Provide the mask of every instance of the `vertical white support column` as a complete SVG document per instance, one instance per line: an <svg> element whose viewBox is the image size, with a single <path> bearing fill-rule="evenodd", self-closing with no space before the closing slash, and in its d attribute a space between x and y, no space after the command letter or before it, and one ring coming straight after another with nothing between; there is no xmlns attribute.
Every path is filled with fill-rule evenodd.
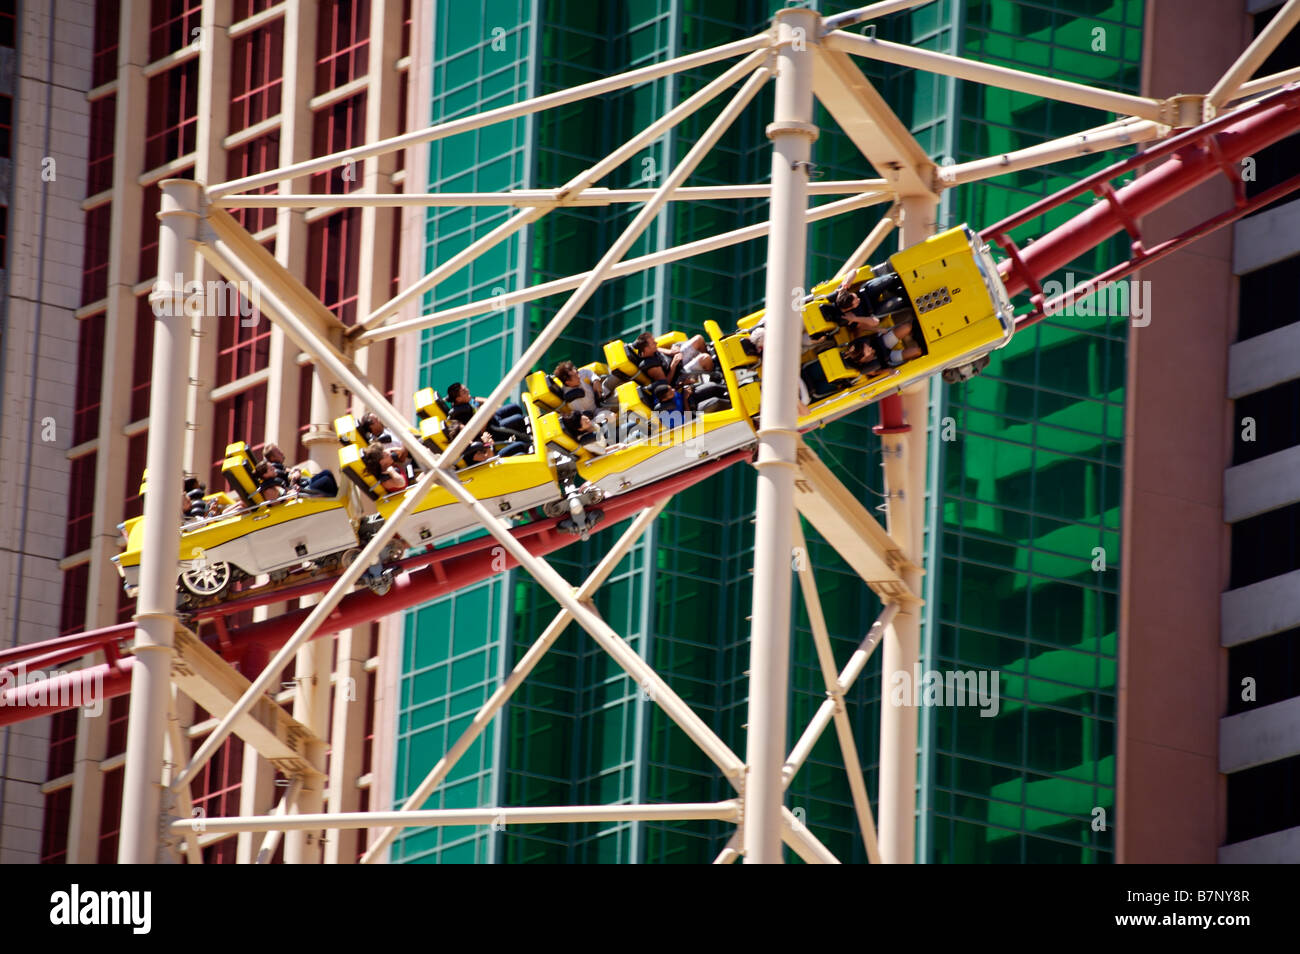
<svg viewBox="0 0 1300 954"><path fill-rule="evenodd" d="M144 511L144 535L134 648L136 662L132 683L124 777L119 863L152 863L159 860L163 786L163 743L171 694L170 681L176 613L176 567L179 555L180 511L190 324L183 307L183 288L170 287L175 275L194 274L194 244L199 218L201 187L192 180L164 181L160 213L159 278L150 297L156 314L147 463L149 475Z"/></svg>
<svg viewBox="0 0 1300 954"><path fill-rule="evenodd" d="M915 859L915 826L918 726L914 673L920 658L920 605L912 600L902 604L882 645L883 696L881 706L881 737L878 804L880 853L884 863L913 863ZM928 442L927 431L929 382L925 381L902 394L903 418L910 431L882 436L886 486L890 495L887 525L890 535L901 545L911 564L902 575L912 593L922 593L921 578L924 553L925 499ZM900 247L915 245L934 233L935 202L926 196L903 197ZM912 691L906 705L895 706L890 700L889 690L891 674L904 672Z"/></svg>
<svg viewBox="0 0 1300 954"><path fill-rule="evenodd" d="M785 759L792 580L791 554L801 322L796 300L803 285L806 248L807 167L818 129L813 123L813 46L819 34L820 16L806 8L780 10L774 20L779 42L774 121L766 129L774 144L766 301L764 380L759 437L756 524L743 842L746 863L782 863L783 764Z"/></svg>

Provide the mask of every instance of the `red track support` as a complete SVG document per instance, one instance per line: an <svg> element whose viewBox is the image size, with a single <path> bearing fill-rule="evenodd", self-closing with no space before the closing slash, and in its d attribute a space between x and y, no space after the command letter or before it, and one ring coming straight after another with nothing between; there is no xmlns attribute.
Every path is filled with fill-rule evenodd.
<svg viewBox="0 0 1300 954"><path fill-rule="evenodd" d="M1010 232L1058 206L1089 192L1098 192L1106 198L1013 255L1010 263L1004 263L1003 274L1010 294L1015 296L1125 228L1136 229L1136 221L1222 172L1235 171L1241 160L1300 129L1300 87L1292 85L1245 109L1186 132L1113 165L987 229L981 234L989 242L1009 241ZM1168 155L1169 159L1130 184L1107 195L1110 180Z"/></svg>
<svg viewBox="0 0 1300 954"><path fill-rule="evenodd" d="M1300 187L1300 175L1247 202L1238 171L1240 160L1300 130L1300 86L1292 84L1253 105L1187 131L1108 168L982 231L982 237L1001 246L1010 257L1001 270L1011 296L1031 290L1036 310L1017 319L1017 329L1041 320L1045 315ZM103 699L129 692L133 658L118 658L119 643L130 637L135 625L124 624L0 652L0 673L21 665L32 671L104 650L108 662L0 693L0 726L63 711L74 687L86 692L101 678ZM363 624L476 582L515 564L486 537L403 561L399 566L408 570L383 598L364 590L345 597L317 637ZM303 609L234 630L226 630L224 619L231 612L323 591L333 583L327 578L274 591L258 592L194 614L200 622L212 617L213 640L227 660L262 655L283 645L311 610ZM1137 221L1221 172L1232 182L1234 207L1171 239L1145 250ZM1130 233L1134 255L1130 260L1046 303L1039 281L1122 230ZM604 504L605 528L628 518L652 502L675 493L749 456L740 451ZM1022 250L1009 233L1056 207L1091 191L1102 200ZM519 527L513 532L534 555L547 554L577 539L555 529L556 520ZM892 394L879 402L881 418L876 434L895 434L911 429L903 419L901 397ZM1117 191L1109 181L1167 156L1168 160Z"/></svg>
<svg viewBox="0 0 1300 954"><path fill-rule="evenodd" d="M423 567L397 578L390 592L380 598L366 589L347 595L313 638L318 638L375 620L465 587L516 565L507 553L494 552L498 546L494 538L485 537L422 557ZM0 692L0 726L50 715L73 707L72 699L110 698L129 693L134 660L130 656ZM627 519L661 499L672 496L730 466L750 458L749 451L739 451L708 462L634 492L609 499L600 506L605 516L597 532ZM132 636L134 624L121 625L6 651L3 660L8 670L24 663L30 671L58 660L78 658ZM275 651L287 641L310 612L309 607L251 625L227 630L219 650L228 661ZM557 520L547 520L517 528L513 533L533 555L545 555L577 541L577 537L556 529ZM275 602L286 598L283 591L275 594ZM405 561L405 565L422 562L420 557ZM219 620L225 612L219 607L215 609Z"/></svg>

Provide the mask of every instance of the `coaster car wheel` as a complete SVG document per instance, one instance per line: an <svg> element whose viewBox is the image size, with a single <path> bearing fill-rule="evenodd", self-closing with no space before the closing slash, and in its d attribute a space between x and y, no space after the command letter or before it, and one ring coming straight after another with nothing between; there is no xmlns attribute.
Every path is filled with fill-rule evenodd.
<svg viewBox="0 0 1300 954"><path fill-rule="evenodd" d="M230 564L224 561L213 561L201 560L197 566L183 571L180 575L180 581L184 590L193 596L205 599L217 598L227 591L232 581L233 573Z"/></svg>

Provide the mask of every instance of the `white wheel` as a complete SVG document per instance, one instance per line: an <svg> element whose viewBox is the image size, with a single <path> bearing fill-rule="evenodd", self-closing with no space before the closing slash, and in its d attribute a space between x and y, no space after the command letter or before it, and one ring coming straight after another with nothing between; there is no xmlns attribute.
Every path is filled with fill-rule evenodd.
<svg viewBox="0 0 1300 954"><path fill-rule="evenodd" d="M219 596L229 587L232 577L231 565L223 561L212 562L204 560L196 567L182 572L180 576L181 584L186 591L195 596L209 598Z"/></svg>

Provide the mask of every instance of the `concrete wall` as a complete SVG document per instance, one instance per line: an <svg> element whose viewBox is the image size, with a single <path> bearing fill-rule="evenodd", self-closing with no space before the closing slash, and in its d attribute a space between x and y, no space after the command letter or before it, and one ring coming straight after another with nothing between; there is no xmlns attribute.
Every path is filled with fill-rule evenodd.
<svg viewBox="0 0 1300 954"><path fill-rule="evenodd" d="M1152 282L1150 325L1131 329L1128 366L1120 645L1117 804L1117 861L1122 862L1214 863L1225 831L1225 785L1218 771L1218 729L1226 655L1219 645L1219 595L1228 582L1229 539L1222 515L1222 473L1230 457L1230 405L1226 398L1227 353L1235 334L1237 287L1231 267L1231 231L1222 230L1140 272L1137 279ZM1156 97L1207 91L1251 39L1243 3L1220 0L1147 0L1142 93ZM1231 205L1227 183L1212 183L1149 216L1141 223L1149 242L1173 235Z"/></svg>
<svg viewBox="0 0 1300 954"><path fill-rule="evenodd" d="M85 195L88 106L84 95L90 85L92 0L61 0L56 4L21 3L14 95L13 158L10 192L7 316L3 329L3 374L0 398L0 506L5 522L4 546L0 546L0 646L6 647L57 637L61 603L68 480L78 334L75 311L79 303L83 260L83 216L80 204ZM40 787L47 777L48 718L0 730L0 864L38 861L43 813ZM52 181L41 177L46 156L54 158Z"/></svg>

